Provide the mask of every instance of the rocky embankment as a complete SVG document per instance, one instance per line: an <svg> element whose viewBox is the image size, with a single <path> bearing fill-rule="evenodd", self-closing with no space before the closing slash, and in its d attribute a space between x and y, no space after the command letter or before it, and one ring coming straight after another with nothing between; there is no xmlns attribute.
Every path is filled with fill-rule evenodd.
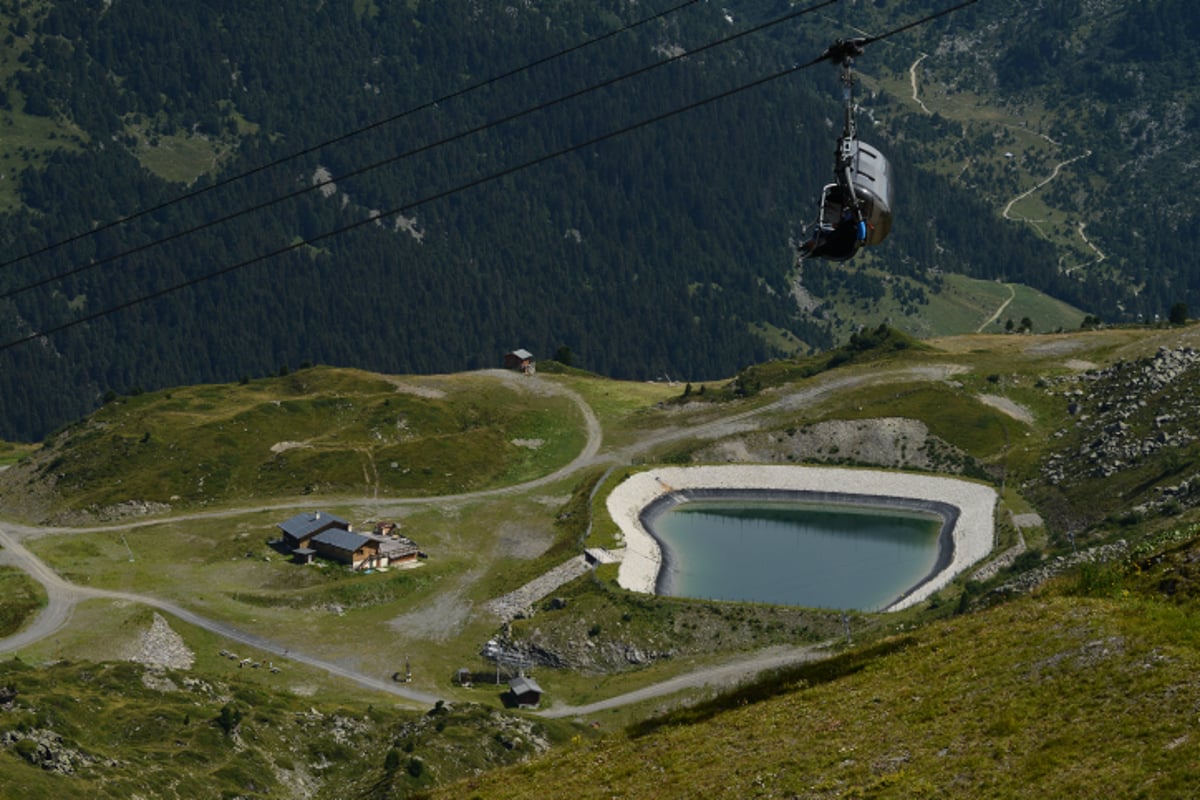
<svg viewBox="0 0 1200 800"><path fill-rule="evenodd" d="M1057 380L1051 390L1064 398L1073 423L1053 434L1066 445L1042 465L1042 478L1051 485L1086 479L1106 478L1174 448L1186 447L1195 440L1195 431L1200 429L1200 409L1194 399L1200 380L1200 351L1189 348L1160 348L1152 358L1117 362L1108 367ZM1157 497L1134 510L1150 511L1172 502L1187 507L1200 503L1200 475L1186 475L1172 485L1157 487Z"/></svg>
<svg viewBox="0 0 1200 800"><path fill-rule="evenodd" d="M757 432L728 438L693 453L693 461L699 463L850 463L864 465L961 473L966 462L965 453L930 433L924 422L910 418L889 417L857 420L832 420L792 427L784 430Z"/></svg>
<svg viewBox="0 0 1200 800"><path fill-rule="evenodd" d="M1039 566L1021 573L990 591L986 597L987 602L1026 594L1047 581L1085 563L1097 564L1122 560L1128 557L1129 549L1127 542L1122 540L1113 543L1094 547L1050 559Z"/></svg>

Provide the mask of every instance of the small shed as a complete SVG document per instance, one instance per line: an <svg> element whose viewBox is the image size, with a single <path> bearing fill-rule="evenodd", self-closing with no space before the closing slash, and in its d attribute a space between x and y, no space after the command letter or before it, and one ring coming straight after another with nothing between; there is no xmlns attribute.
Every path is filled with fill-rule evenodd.
<svg viewBox="0 0 1200 800"><path fill-rule="evenodd" d="M372 536L371 539L377 543L377 553L375 566L387 566L415 562L420 552L417 544L407 537L399 536L394 537Z"/></svg>
<svg viewBox="0 0 1200 800"><path fill-rule="evenodd" d="M528 351L524 349L517 349L505 354L504 359L504 364L505 368L519 371L529 374L533 374L535 367L534 356Z"/></svg>
<svg viewBox="0 0 1200 800"><path fill-rule="evenodd" d="M531 678L521 675L509 682L510 695L515 705L522 708L536 708L540 703L543 692L542 688Z"/></svg>

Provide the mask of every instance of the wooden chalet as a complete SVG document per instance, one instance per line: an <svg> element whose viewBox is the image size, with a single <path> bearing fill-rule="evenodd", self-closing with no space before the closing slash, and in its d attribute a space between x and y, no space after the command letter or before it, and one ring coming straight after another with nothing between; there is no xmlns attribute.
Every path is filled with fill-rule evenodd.
<svg viewBox="0 0 1200 800"><path fill-rule="evenodd" d="M384 567L417 560L420 554L417 544L406 537L395 535L364 535L352 531L349 523L335 516L317 512L299 514L277 525L283 533L282 543L291 550L296 562L310 564L314 557L319 555L337 562L350 565L354 570Z"/></svg>
<svg viewBox="0 0 1200 800"><path fill-rule="evenodd" d="M311 541L311 547L316 553L332 560L348 564L355 570L365 568L377 553L376 543L370 537L344 530L331 529L314 536Z"/></svg>

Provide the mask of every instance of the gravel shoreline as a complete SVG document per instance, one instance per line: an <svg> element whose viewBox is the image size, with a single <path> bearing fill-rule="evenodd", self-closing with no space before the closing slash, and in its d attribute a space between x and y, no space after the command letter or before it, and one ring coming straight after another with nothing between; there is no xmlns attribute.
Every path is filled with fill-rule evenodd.
<svg viewBox="0 0 1200 800"><path fill-rule="evenodd" d="M847 501L855 504L926 503L933 511L939 506L950 506L958 511L956 520L943 515L952 529L945 535L937 571L885 610L894 611L922 602L967 568L989 554L994 544L993 510L998 496L988 485L952 478L881 470L763 465L664 467L635 474L617 486L607 499L607 508L625 538L617 582L625 589L654 594L662 565L662 550L641 521L644 509L673 495L688 490L720 491L724 490L821 494L827 499Z"/></svg>

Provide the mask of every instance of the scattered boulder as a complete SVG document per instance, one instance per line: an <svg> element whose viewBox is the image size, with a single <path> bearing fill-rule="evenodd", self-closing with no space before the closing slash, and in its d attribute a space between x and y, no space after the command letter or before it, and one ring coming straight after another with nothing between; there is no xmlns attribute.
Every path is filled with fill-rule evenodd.
<svg viewBox="0 0 1200 800"><path fill-rule="evenodd" d="M1186 446L1194 440L1193 430L1200 426L1200 415L1191 399L1200 378L1200 351L1185 347L1173 349L1160 348L1153 357L1131 361L1119 361L1110 366L1059 380L1067 385L1055 391L1065 399L1067 411L1073 419L1072 426L1056 433L1055 437L1069 443L1062 450L1048 458L1042 467L1042 476L1050 485L1089 478L1106 478L1171 448ZM1190 496L1187 480L1178 489L1165 494L1174 499Z"/></svg>
<svg viewBox="0 0 1200 800"><path fill-rule="evenodd" d="M12 748L18 755L29 763L49 772L65 775L72 775L79 769L98 763L100 760L77 749L65 745L61 735L51 730L43 729L33 729L24 731L6 731L0 735L0 745ZM105 763L110 766L120 766L117 762L109 760Z"/></svg>

